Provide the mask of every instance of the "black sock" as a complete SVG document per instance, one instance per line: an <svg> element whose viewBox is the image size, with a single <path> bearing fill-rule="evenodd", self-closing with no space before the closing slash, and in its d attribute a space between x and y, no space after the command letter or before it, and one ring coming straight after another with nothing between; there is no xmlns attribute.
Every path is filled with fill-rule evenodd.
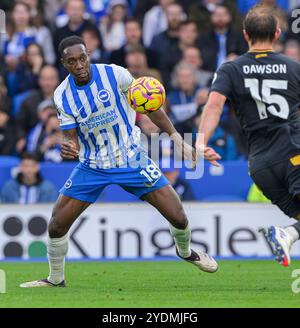
<svg viewBox="0 0 300 328"><path fill-rule="evenodd" d="M184 258L185 260L194 261L199 260L199 256L198 255L195 251L191 250L191 254L188 258Z"/></svg>
<svg viewBox="0 0 300 328"><path fill-rule="evenodd" d="M297 221L293 226L297 231L300 237L300 221Z"/></svg>

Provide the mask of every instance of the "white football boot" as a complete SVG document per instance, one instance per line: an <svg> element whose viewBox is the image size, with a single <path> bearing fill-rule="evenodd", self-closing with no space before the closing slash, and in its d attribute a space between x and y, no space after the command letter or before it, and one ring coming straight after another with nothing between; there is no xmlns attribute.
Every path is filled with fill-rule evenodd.
<svg viewBox="0 0 300 328"><path fill-rule="evenodd" d="M193 264L201 270L206 272L213 273L217 271L218 267L218 265L216 261L210 256L208 254L198 250L197 251L191 250L192 253L190 257L186 258L181 257L179 254L177 248L176 251L177 256L186 261Z"/></svg>
<svg viewBox="0 0 300 328"><path fill-rule="evenodd" d="M65 287L65 281L62 281L62 282L58 284L54 284L49 281L47 280L49 279L40 279L42 280L38 280L24 283L20 284L20 287L23 288L30 288L47 287Z"/></svg>
<svg viewBox="0 0 300 328"><path fill-rule="evenodd" d="M271 226L267 228L263 228L258 231L262 232L265 235L266 239L272 250L273 254L274 254L277 261L284 266L289 266L291 262L290 253L291 246L292 244L292 240L288 233L283 229L284 228L273 226Z"/></svg>

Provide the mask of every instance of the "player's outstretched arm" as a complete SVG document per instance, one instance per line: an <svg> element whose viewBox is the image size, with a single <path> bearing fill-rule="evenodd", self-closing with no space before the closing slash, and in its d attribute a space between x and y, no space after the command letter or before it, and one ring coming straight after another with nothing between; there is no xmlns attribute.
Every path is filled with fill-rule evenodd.
<svg viewBox="0 0 300 328"><path fill-rule="evenodd" d="M80 145L79 147L78 136L76 130L77 129L70 129L68 130L63 130L63 140L61 146L61 156L63 159L70 160L75 159L78 157L79 151Z"/></svg>
<svg viewBox="0 0 300 328"><path fill-rule="evenodd" d="M167 133L174 142L176 150L177 149L181 149L184 159L190 160L192 164L192 167L194 167L197 160L196 151L193 147L186 143L181 136L177 131L174 126L165 112L161 107L159 110L149 113L148 116L152 121L153 123L159 127L162 131Z"/></svg>
<svg viewBox="0 0 300 328"><path fill-rule="evenodd" d="M218 92L212 91L209 96L208 100L201 115L201 118L198 131L198 137L196 143L196 147L203 155L205 159L209 161L212 165L218 166L217 160L221 159L220 155L215 152L211 147L207 147L208 141L214 132L219 123L220 119L226 99L226 97Z"/></svg>

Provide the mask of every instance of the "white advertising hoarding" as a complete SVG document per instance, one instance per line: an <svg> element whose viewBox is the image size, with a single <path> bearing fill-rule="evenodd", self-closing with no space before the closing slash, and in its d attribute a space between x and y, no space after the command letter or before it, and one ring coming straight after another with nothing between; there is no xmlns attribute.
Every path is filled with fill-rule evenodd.
<svg viewBox="0 0 300 328"><path fill-rule="evenodd" d="M107 203L94 205L87 209L74 224L70 232L69 258L80 259L85 257L92 258L151 258L157 256L174 256L174 244L169 232L167 221L150 205L143 203L118 204L114 203ZM294 222L279 211L275 206L267 204L227 203L185 203L184 206L188 216L192 230L192 247L204 250L215 256L270 256L271 252L264 238L258 231L259 227L274 225L288 225ZM4 205L0 207L0 260L11 256L15 257L28 258L44 256L47 236L46 226L51 214L52 205L13 206ZM300 243L296 243L292 254L300 256Z"/></svg>

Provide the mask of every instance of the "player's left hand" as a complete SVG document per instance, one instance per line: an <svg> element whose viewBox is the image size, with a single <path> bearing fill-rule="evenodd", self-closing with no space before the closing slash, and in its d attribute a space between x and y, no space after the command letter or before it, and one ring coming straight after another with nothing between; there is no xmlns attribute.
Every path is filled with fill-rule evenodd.
<svg viewBox="0 0 300 328"><path fill-rule="evenodd" d="M207 146L196 144L197 153L198 153L205 158L204 159L208 161L213 165L219 167L220 167L220 165L217 161L221 159L221 156L212 148Z"/></svg>

